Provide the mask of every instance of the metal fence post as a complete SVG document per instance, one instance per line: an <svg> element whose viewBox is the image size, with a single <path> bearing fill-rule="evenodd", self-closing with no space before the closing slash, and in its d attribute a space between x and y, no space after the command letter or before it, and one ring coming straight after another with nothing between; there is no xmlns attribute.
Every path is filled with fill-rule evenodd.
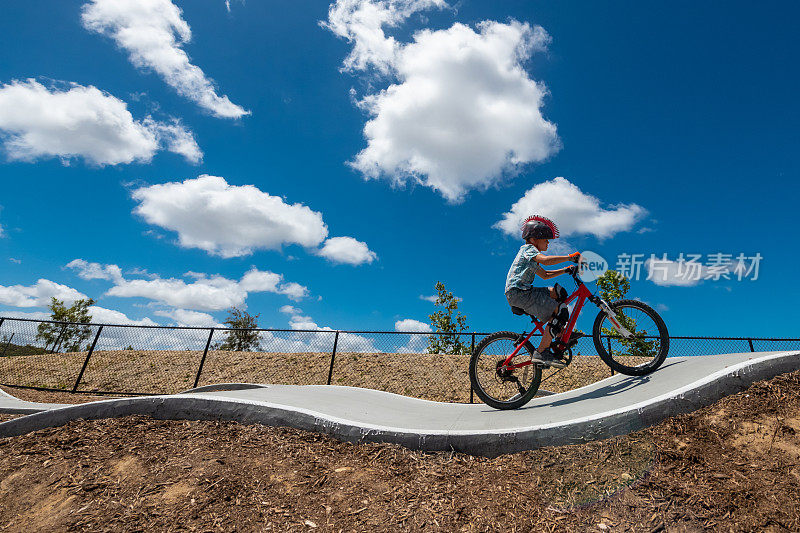
<svg viewBox="0 0 800 533"><path fill-rule="evenodd" d="M748 341L751 352L755 352L753 342L751 338L748 338Z"/></svg>
<svg viewBox="0 0 800 533"><path fill-rule="evenodd" d="M77 390L80 382L87 366L90 358L93 352L104 326L102 324L98 329L97 333L89 350L86 358L81 369L74 386L72 391L74 394Z"/></svg>
<svg viewBox="0 0 800 533"><path fill-rule="evenodd" d="M4 324L5 319L6 318L0 318L0 327L2 327L3 322Z"/></svg>
<svg viewBox="0 0 800 533"><path fill-rule="evenodd" d="M215 328L210 328L209 334L201 360L198 369L193 387L194 388L198 387L199 382L200 378L204 365L213 335L215 331Z"/></svg>
<svg viewBox="0 0 800 533"><path fill-rule="evenodd" d="M611 347L610 336L608 336L607 339L608 353L611 358L612 356L611 351ZM614 374L615 376L615 372L612 367L611 372L612 377Z"/></svg>
<svg viewBox="0 0 800 533"><path fill-rule="evenodd" d="M337 330L335 334L334 344L332 349L330 366L327 381L327 385L330 385L332 380L332 375L334 366L334 362L338 344L339 334L340 332Z"/></svg>
<svg viewBox="0 0 800 533"><path fill-rule="evenodd" d="M471 336L472 337L471 342L471 355L474 355L475 349L475 333L472 333ZM472 380L470 380L470 403L474 403L474 388L473 390Z"/></svg>

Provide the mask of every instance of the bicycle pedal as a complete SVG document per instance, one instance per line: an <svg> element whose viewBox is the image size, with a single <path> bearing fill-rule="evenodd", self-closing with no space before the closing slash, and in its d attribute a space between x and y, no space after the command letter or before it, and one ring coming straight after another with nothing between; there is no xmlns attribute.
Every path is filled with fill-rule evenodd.
<svg viewBox="0 0 800 533"><path fill-rule="evenodd" d="M540 366L544 369L554 368L561 369L566 367L567 363L564 361L549 361L545 362L536 362L534 363Z"/></svg>

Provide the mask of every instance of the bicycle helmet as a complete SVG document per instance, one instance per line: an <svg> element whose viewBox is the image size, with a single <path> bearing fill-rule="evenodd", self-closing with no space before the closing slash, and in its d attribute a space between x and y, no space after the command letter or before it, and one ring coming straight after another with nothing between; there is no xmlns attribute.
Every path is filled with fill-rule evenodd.
<svg viewBox="0 0 800 533"><path fill-rule="evenodd" d="M526 241L531 238L536 239L554 239L559 237L559 231L555 223L548 218L538 215L534 215L527 218L523 223L521 228L522 234L522 238Z"/></svg>

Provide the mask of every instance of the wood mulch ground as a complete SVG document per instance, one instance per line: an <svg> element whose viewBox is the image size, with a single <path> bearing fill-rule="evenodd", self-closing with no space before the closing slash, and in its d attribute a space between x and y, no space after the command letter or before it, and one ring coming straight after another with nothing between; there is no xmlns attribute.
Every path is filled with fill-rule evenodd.
<svg viewBox="0 0 800 533"><path fill-rule="evenodd" d="M316 529L326 531L608 531L613 530L658 531L799 531L800 519L800 372L765 381L708 407L621 438L507 455L491 459L451 453L422 453L387 444L351 444L299 430L232 423L163 421L140 417L83 422L0 440L0 530L155 531L302 531Z"/></svg>

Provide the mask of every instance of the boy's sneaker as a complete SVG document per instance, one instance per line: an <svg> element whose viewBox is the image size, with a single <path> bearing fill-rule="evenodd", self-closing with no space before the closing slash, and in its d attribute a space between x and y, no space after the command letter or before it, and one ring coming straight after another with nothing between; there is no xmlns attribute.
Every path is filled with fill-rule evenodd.
<svg viewBox="0 0 800 533"><path fill-rule="evenodd" d="M566 362L548 348L541 353L536 349L531 357L531 361L535 364L538 364L544 367L563 368L566 366Z"/></svg>

